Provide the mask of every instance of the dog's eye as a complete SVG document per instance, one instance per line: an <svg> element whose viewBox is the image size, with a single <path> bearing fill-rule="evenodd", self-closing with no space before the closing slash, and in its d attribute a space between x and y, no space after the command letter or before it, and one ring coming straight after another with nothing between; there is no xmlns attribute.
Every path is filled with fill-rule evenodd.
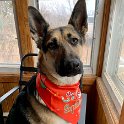
<svg viewBox="0 0 124 124"><path fill-rule="evenodd" d="M78 39L76 38L72 38L71 41L72 46L73 45L77 45L78 43Z"/></svg>
<svg viewBox="0 0 124 124"><path fill-rule="evenodd" d="M53 40L47 45L50 50L53 50L58 48L58 45L56 41L54 40Z"/></svg>

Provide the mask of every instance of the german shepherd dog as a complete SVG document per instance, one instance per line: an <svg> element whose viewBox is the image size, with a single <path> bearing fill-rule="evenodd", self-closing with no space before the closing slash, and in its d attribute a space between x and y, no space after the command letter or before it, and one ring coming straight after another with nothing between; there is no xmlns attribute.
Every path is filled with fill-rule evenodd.
<svg viewBox="0 0 124 124"><path fill-rule="evenodd" d="M81 98L81 93L79 89L79 81L83 73L83 64L82 60L83 54L83 45L85 41L85 34L87 30L87 15L86 4L85 0L78 0L74 8L70 19L67 26L59 27L60 28L51 29L49 25L42 16L38 10L30 6L28 7L29 23L31 34L39 49L38 74L31 79L25 88L21 91L16 100L10 112L6 122L8 124L77 124L79 118Z"/></svg>

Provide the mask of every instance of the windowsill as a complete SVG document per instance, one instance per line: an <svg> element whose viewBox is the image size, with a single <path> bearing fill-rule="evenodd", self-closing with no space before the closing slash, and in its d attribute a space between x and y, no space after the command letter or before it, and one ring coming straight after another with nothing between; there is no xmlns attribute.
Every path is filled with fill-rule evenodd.
<svg viewBox="0 0 124 124"><path fill-rule="evenodd" d="M97 90L100 100L101 101L104 112L105 113L108 124L118 124L119 122L120 114L119 114L115 105L113 99L112 99L108 89L106 86L105 82L101 79L103 78L97 78L96 83Z"/></svg>
<svg viewBox="0 0 124 124"><path fill-rule="evenodd" d="M0 84L1 82L4 83L18 83L19 82L20 74L18 73L5 73L7 72L3 73L4 72L1 73L0 71ZM23 74L23 80L26 80L24 81L29 80L31 79L29 78L31 78L33 74L28 73L24 73L26 74Z"/></svg>
<svg viewBox="0 0 124 124"><path fill-rule="evenodd" d="M0 73L19 73L20 69L20 64L0 64Z"/></svg>
<svg viewBox="0 0 124 124"><path fill-rule="evenodd" d="M110 76L106 73L103 73L102 78L105 85L112 100L116 108L119 115L121 114L121 111L123 103L123 98L119 91L117 87Z"/></svg>

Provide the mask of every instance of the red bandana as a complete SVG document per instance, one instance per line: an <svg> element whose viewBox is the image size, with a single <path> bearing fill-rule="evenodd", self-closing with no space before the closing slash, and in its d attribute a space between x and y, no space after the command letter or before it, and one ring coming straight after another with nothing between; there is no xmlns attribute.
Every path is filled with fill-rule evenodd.
<svg viewBox="0 0 124 124"><path fill-rule="evenodd" d="M49 109L68 122L70 122L72 124L77 124L78 120L79 120L80 116L81 99L81 92L79 86L79 82L75 83L77 84L63 86L59 86L55 84L53 84L45 75L41 75L40 72L37 76L36 83L36 87L39 95Z"/></svg>

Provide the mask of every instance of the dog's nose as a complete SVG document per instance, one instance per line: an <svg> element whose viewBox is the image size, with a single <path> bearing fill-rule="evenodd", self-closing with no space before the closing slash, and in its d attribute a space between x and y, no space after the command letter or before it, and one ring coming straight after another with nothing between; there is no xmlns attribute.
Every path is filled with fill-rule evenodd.
<svg viewBox="0 0 124 124"><path fill-rule="evenodd" d="M79 60L81 59L75 58L69 58L67 59L63 59L61 60L59 65L56 70L57 70L57 73L61 76L68 76L68 77L77 75L78 74L82 74L83 72L83 63Z"/></svg>
<svg viewBox="0 0 124 124"><path fill-rule="evenodd" d="M70 71L74 70L72 71L76 71L80 70L80 61L77 59L73 59L66 62L66 67L69 72L70 69Z"/></svg>

